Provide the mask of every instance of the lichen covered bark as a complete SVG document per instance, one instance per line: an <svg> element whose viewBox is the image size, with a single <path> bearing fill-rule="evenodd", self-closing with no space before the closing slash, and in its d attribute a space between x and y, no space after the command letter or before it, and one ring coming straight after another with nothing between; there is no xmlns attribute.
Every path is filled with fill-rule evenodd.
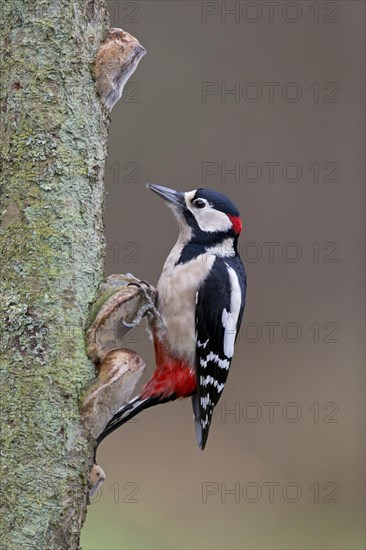
<svg viewBox="0 0 366 550"><path fill-rule="evenodd" d="M8 549L78 548L80 529L85 516L87 497L87 479L94 450L80 422L79 399L84 387L94 375L94 367L85 354L84 331L89 309L103 276L104 239L102 221L108 118L97 96L92 71L95 55L108 29L105 0L40 0L5 0L0 9L1 62L1 145L0 216L1 282L0 310L1 326L1 495L0 499L1 547Z"/></svg>

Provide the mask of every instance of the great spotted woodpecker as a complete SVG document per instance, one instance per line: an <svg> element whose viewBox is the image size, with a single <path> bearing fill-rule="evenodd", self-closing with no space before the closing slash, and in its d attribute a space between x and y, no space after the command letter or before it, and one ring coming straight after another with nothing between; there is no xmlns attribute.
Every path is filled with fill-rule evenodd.
<svg viewBox="0 0 366 550"><path fill-rule="evenodd" d="M108 434L148 407L180 398L192 396L197 442L202 451L206 443L214 407L218 403L226 382L234 351L235 340L242 321L246 292L246 274L237 249L237 241L242 228L241 218L237 209L230 199L218 192L203 188L184 193L149 183L147 187L164 199L171 208L177 219L180 231L178 239L165 263L157 286L158 296L156 307L159 315L149 316L152 320L150 326L154 341L156 368L152 377L139 396L133 399L116 413L97 440L98 445Z"/></svg>

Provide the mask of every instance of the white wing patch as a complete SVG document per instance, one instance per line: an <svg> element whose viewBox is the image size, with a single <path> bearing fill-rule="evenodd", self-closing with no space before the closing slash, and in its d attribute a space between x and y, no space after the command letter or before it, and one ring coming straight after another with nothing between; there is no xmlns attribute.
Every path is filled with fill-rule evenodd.
<svg viewBox="0 0 366 550"><path fill-rule="evenodd" d="M235 270L226 264L229 276L231 288L230 305L230 313L225 308L222 313L222 323L225 330L224 337L224 352L227 357L232 358L234 353L234 347L237 329L237 323L240 311L241 303L241 291L238 279Z"/></svg>

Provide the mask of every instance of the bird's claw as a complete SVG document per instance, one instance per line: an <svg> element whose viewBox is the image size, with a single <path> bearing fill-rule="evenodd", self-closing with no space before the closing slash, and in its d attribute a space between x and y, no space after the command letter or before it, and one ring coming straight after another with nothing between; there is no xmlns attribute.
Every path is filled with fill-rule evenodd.
<svg viewBox="0 0 366 550"><path fill-rule="evenodd" d="M161 316L156 307L148 292L152 287L147 281L142 280L138 283L132 282L126 286L136 286L140 294L144 300L144 304L142 306L139 310L134 319L130 322L122 320L123 325L128 328L133 328L138 325L139 325L142 319L147 313L151 313L155 318L161 319ZM147 285L145 289L143 285Z"/></svg>
<svg viewBox="0 0 366 550"><path fill-rule="evenodd" d="M139 288L142 288L142 285L146 285L146 287L150 288L153 286L150 283L144 280L140 280L139 283L133 282L128 283L127 287L128 286L135 286Z"/></svg>
<svg viewBox="0 0 366 550"><path fill-rule="evenodd" d="M138 316L136 316L134 320L130 323L122 319L122 324L127 328L133 328L138 324L140 323L135 322Z"/></svg>

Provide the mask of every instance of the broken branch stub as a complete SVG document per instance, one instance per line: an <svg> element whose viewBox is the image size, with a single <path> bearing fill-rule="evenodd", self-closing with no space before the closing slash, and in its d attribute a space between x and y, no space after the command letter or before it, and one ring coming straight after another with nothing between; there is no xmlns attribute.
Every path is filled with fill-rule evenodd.
<svg viewBox="0 0 366 550"><path fill-rule="evenodd" d="M98 298L93 307L86 338L88 356L92 359L99 371L97 381L89 387L83 398L81 412L84 424L96 440L106 425L120 407L124 405L128 400L145 369L145 363L135 351L123 347L123 339L131 328L139 324L142 318L155 301L157 293L155 289L149 285L129 274L127 275L113 275L107 278L106 283L101 285Z"/></svg>
<svg viewBox="0 0 366 550"><path fill-rule="evenodd" d="M113 350L109 352L101 364L97 382L90 387L83 400L82 413L83 421L93 438L97 439L109 421L123 404L127 402L135 387L144 372L145 364L137 353L128 349Z"/></svg>
<svg viewBox="0 0 366 550"><path fill-rule="evenodd" d="M125 275L110 275L100 287L97 300L92 308L86 337L87 351L88 355L97 366L110 350L123 347L123 340L130 329L139 324L143 316L156 299L157 292L155 288L142 281L130 274Z"/></svg>

